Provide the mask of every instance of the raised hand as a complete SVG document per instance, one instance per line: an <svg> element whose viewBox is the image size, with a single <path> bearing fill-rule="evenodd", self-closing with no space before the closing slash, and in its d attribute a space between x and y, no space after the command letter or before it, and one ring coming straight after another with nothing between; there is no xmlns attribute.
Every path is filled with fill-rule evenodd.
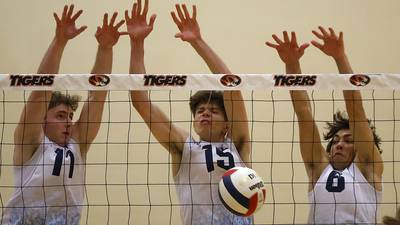
<svg viewBox="0 0 400 225"><path fill-rule="evenodd" d="M307 43L303 44L300 46L298 45L296 36L295 32L291 32L291 38L289 38L288 34L285 30L283 33L283 42L277 35L273 34L272 37L275 41L277 44L272 43L268 41L267 40L266 45L272 48L276 49L281 59L285 64L289 65L298 63L300 58L303 56L305 49L310 45Z"/></svg>
<svg viewBox="0 0 400 225"><path fill-rule="evenodd" d="M114 13L110 21L110 23L108 23L108 14L106 13L104 14L102 27L98 26L95 35L100 47L105 48L111 48L118 42L120 35L123 35L127 33L125 32L119 32L118 29L123 25L124 21L125 20L122 20L115 25L114 24L118 14L119 13L115 12Z"/></svg>
<svg viewBox="0 0 400 225"><path fill-rule="evenodd" d="M200 28L196 19L197 14L197 10L195 5L193 5L193 11L192 18L190 15L185 4L180 5L176 3L176 9L178 16L178 18L175 13L176 12L171 12L171 17L172 15L173 20L179 29L181 31L175 35L176 38L180 38L184 41L186 41L190 43L197 40L200 40L201 38Z"/></svg>
<svg viewBox="0 0 400 225"><path fill-rule="evenodd" d="M148 24L146 16L147 17L149 1L145 0L145 3L142 12L142 7L141 0L137 0L133 5L131 13L131 17L129 17L128 10L125 10L125 18L127 27L127 31L129 35L132 40L143 40L152 32L154 23L156 18L156 14L153 14L150 18Z"/></svg>
<svg viewBox="0 0 400 225"><path fill-rule="evenodd" d="M323 44L320 43L314 40L311 41L312 44L319 49L324 53L329 56L331 56L335 59L339 59L345 55L343 36L343 32L340 32L338 37L335 32L332 28L328 28L329 32L326 31L323 27L319 26L319 32L315 30L311 32L318 38L323 41Z"/></svg>
<svg viewBox="0 0 400 225"><path fill-rule="evenodd" d="M72 5L68 7L69 6L65 5L62 13L61 20L60 17L55 13L53 13L56 23L56 40L65 43L69 40L72 39L84 31L87 27L88 26L82 26L79 28L77 28L75 23L78 18L82 13L84 11L80 10L78 12L73 15L74 6L72 3Z"/></svg>

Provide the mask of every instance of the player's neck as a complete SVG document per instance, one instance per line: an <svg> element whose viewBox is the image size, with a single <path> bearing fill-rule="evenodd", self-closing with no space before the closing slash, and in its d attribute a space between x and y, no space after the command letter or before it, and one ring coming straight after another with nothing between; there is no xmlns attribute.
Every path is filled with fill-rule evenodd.
<svg viewBox="0 0 400 225"><path fill-rule="evenodd" d="M211 137L210 136L206 137L200 137L200 140L203 141L212 143L213 142L224 142L225 138L224 136L220 137L222 136Z"/></svg>
<svg viewBox="0 0 400 225"><path fill-rule="evenodd" d="M332 165L333 169L337 170L338 171L342 171L348 168L352 163L353 162L347 163L339 163L331 162L330 164Z"/></svg>

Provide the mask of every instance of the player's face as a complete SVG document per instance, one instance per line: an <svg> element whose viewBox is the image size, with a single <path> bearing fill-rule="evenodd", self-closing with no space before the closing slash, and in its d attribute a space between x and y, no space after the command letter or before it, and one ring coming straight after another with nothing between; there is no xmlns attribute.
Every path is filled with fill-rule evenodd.
<svg viewBox="0 0 400 225"><path fill-rule="evenodd" d="M208 141L222 141L227 131L228 124L224 116L224 111L217 105L213 103L203 103L198 106L195 112L194 119L194 128L196 133L200 136L201 140Z"/></svg>
<svg viewBox="0 0 400 225"><path fill-rule="evenodd" d="M344 129L337 132L334 137L332 143L330 154L329 153L330 160L335 169L343 170L347 167L353 162L355 154L353 136L350 130L348 129Z"/></svg>
<svg viewBox="0 0 400 225"><path fill-rule="evenodd" d="M67 145L72 134L72 126L73 110L69 107L63 104L61 104L47 111L47 114L45 120L44 131L46 136L51 140L61 146L65 146Z"/></svg>

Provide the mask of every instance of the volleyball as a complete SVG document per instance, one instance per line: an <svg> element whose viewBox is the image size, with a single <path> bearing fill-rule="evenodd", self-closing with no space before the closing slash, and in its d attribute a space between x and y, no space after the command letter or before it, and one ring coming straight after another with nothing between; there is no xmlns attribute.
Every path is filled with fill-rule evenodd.
<svg viewBox="0 0 400 225"><path fill-rule="evenodd" d="M244 216L249 216L256 212L257 210L261 208L264 202L266 194L266 189L263 181L261 177L253 170L249 168L245 167L234 167L225 172L220 181L218 190L220 199L221 201L228 210L237 215Z"/></svg>

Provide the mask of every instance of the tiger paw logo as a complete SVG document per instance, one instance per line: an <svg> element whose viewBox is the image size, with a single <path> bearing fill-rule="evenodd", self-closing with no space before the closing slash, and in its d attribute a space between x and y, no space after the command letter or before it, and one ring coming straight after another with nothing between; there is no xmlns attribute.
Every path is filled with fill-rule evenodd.
<svg viewBox="0 0 400 225"><path fill-rule="evenodd" d="M370 81L371 80L369 76L361 74L355 74L350 77L350 82L355 86L362 87L368 85Z"/></svg>
<svg viewBox="0 0 400 225"><path fill-rule="evenodd" d="M220 80L221 84L227 87L234 87L238 86L241 82L241 78L239 76L235 75L225 75L223 76L222 76Z"/></svg>
<svg viewBox="0 0 400 225"><path fill-rule="evenodd" d="M110 82L110 78L108 76L104 75L97 74L95 75L90 76L88 80L90 84L94 86L101 87L107 86Z"/></svg>

